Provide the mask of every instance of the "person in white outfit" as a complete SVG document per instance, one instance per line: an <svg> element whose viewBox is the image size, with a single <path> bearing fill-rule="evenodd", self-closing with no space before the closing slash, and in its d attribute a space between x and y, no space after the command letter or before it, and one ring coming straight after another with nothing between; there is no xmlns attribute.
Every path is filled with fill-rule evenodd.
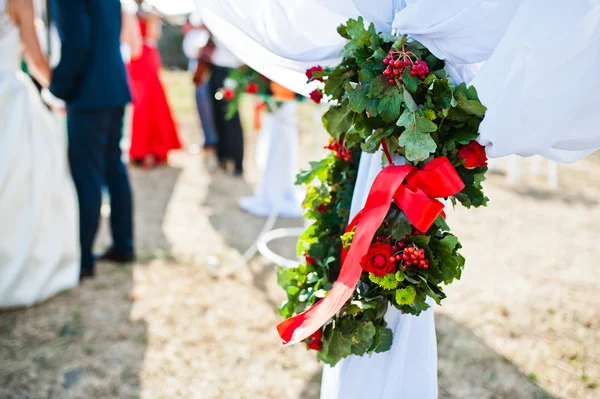
<svg viewBox="0 0 600 399"><path fill-rule="evenodd" d="M44 105L34 84L20 69L20 61L23 47L29 69L41 86L48 86L51 76L51 70L47 59L41 50L34 27L34 9L32 0L0 0L0 221L0 307L30 306L77 285L79 278L79 265L80 261L77 200L67 161L67 138L57 122Z"/></svg>

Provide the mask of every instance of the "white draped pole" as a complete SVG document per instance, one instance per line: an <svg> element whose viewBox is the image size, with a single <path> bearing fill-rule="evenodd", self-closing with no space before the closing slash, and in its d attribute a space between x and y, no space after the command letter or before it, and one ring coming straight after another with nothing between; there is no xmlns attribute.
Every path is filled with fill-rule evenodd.
<svg viewBox="0 0 600 399"><path fill-rule="evenodd" d="M242 209L257 216L265 217L276 211L280 217L301 217L303 212L297 188L294 184L298 166L298 132L296 111L297 105L295 101L287 101L271 113L266 113L257 146L257 158L263 165L259 165L262 173L253 196L241 198L239 204Z"/></svg>

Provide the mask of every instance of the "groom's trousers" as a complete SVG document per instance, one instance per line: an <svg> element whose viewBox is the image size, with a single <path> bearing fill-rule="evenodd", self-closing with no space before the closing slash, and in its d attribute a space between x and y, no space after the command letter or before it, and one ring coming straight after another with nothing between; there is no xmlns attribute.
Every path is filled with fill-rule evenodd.
<svg viewBox="0 0 600 399"><path fill-rule="evenodd" d="M127 170L122 160L120 145L122 135L124 106L89 110L67 110L67 120L69 139L69 161L78 196L80 209L80 226L81 262L82 270L94 271L93 245L99 224L102 201L102 189L107 188L110 198L111 211L110 222L113 244L112 251L124 254L133 254L133 236L132 195Z"/></svg>

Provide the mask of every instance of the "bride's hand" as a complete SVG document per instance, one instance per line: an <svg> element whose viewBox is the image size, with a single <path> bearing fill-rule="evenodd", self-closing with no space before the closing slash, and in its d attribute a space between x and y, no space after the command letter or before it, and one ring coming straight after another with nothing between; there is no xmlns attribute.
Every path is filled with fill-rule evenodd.
<svg viewBox="0 0 600 399"><path fill-rule="evenodd" d="M64 101L54 96L48 89L44 88L41 92L41 96L44 102L50 107L52 111L56 112L62 115L66 114L66 107Z"/></svg>

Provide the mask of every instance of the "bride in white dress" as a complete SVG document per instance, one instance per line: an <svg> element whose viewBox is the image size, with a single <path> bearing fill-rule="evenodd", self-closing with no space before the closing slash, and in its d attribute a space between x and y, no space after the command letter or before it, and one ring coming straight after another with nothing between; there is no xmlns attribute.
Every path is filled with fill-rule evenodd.
<svg viewBox="0 0 600 399"><path fill-rule="evenodd" d="M46 299L59 292L74 287L79 279L78 209L75 190L71 178L66 156L67 144L66 135L41 100L39 94L30 79L20 71L20 60L24 49L29 68L40 83L46 87L50 79L50 67L40 48L34 26L33 0L0 0L0 307L28 306Z"/></svg>

